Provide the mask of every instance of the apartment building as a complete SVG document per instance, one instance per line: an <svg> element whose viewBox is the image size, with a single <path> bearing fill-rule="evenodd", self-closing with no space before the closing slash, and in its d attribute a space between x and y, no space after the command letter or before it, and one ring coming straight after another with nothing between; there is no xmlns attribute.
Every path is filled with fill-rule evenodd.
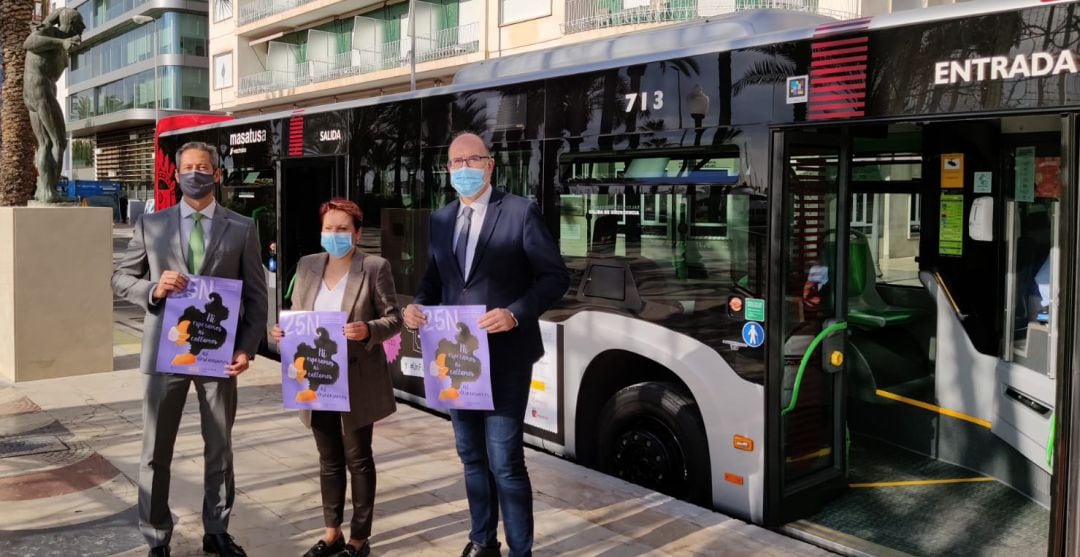
<svg viewBox="0 0 1080 557"><path fill-rule="evenodd" d="M67 129L71 138L72 174L77 177L120 181L129 189L152 188L154 168L153 138L156 120L170 115L209 111L208 3L194 0L67 0L67 6L80 11L86 24L81 46L72 54L66 77L66 97Z"/></svg>
<svg viewBox="0 0 1080 557"><path fill-rule="evenodd" d="M410 12L409 1L332 0L212 0L210 34L212 65L210 108L242 116L408 90L414 80L419 89L451 82L456 71L465 65L487 59L631 32L646 28L711 17L742 10L765 8L793 9L845 19L954 1L950 0L415 0Z"/></svg>

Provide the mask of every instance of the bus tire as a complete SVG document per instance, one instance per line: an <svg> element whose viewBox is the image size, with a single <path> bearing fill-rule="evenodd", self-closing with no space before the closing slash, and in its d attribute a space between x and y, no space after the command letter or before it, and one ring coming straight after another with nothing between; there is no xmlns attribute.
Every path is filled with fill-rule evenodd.
<svg viewBox="0 0 1080 557"><path fill-rule="evenodd" d="M711 506L710 462L705 428L697 404L692 398L670 383L644 382L623 388L608 400L601 412L598 433L598 464L601 471L660 492L704 506Z"/></svg>

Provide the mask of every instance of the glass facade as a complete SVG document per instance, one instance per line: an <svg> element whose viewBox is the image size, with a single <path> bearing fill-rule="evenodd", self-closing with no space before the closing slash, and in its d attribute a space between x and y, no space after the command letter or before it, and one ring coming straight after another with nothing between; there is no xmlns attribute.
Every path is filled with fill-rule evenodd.
<svg viewBox="0 0 1080 557"><path fill-rule="evenodd" d="M139 6L146 4L149 0L89 0L76 8L82 15L88 31L104 25L108 22Z"/></svg>
<svg viewBox="0 0 1080 557"><path fill-rule="evenodd" d="M68 88L76 89L79 83L153 59L157 55L167 54L206 57L208 50L208 22L205 15L165 11L152 22L141 25L133 25L123 34L89 46L72 55L68 72ZM183 66L160 66L117 79L96 87L73 93L68 98L68 120L78 120L133 109L209 110L209 69ZM88 23L93 20L98 27L140 5L147 0L92 0L77 7ZM160 81L155 84L155 73Z"/></svg>
<svg viewBox="0 0 1080 557"><path fill-rule="evenodd" d="M154 70L151 69L84 91L69 96L69 120L78 120L136 108L155 109L154 95L155 91ZM208 71L204 68L163 66L157 69L160 75L160 98L156 108L178 110L209 110L209 96Z"/></svg>
<svg viewBox="0 0 1080 557"><path fill-rule="evenodd" d="M71 56L68 82L69 86L109 72L119 70L152 57L155 46L155 31L157 52L161 54L180 54L207 57L208 25L207 18L203 15L172 12L166 12L153 22L135 27L121 35L81 50Z"/></svg>

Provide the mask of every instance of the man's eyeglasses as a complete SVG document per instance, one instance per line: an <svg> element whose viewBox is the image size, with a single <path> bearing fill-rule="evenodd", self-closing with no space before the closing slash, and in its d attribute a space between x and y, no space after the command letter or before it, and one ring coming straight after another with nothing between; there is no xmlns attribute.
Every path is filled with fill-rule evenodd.
<svg viewBox="0 0 1080 557"><path fill-rule="evenodd" d="M485 165L487 160L493 158L490 156L473 155L468 157L450 159L447 164L448 168L452 170L461 168L466 165L471 168L476 169L483 168Z"/></svg>

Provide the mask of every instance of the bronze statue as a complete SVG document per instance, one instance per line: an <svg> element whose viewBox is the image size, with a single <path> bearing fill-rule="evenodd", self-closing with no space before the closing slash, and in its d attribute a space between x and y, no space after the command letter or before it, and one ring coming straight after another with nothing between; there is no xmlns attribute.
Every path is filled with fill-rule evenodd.
<svg viewBox="0 0 1080 557"><path fill-rule="evenodd" d="M35 201L49 203L57 201L58 195L56 189L67 141L64 118L57 96L56 82L69 64L69 51L79 45L85 25L80 13L70 8L61 8L48 16L38 27L33 30L25 42L26 56L23 82L24 98L37 144L35 163L38 173Z"/></svg>

